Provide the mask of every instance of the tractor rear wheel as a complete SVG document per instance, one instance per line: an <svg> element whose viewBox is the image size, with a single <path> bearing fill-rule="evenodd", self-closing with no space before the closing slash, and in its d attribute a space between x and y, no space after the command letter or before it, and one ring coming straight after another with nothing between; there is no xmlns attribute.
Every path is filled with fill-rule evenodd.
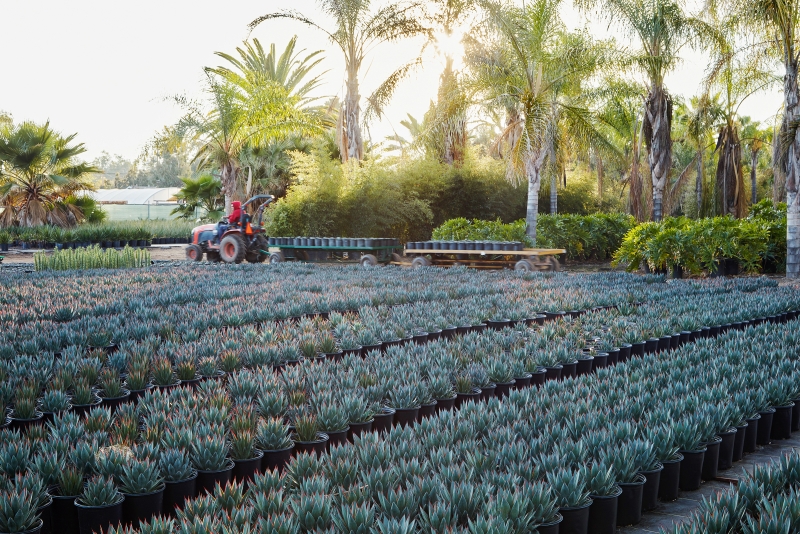
<svg viewBox="0 0 800 534"><path fill-rule="evenodd" d="M244 260L247 252L247 248L244 239L240 234L232 233L223 238L220 244L220 256L223 261L230 264L231 263L239 264Z"/></svg>
<svg viewBox="0 0 800 534"><path fill-rule="evenodd" d="M267 238L262 235L258 235L248 251L246 256L246 260L251 263L263 263L268 257L268 253L267 254L260 252L263 251L268 252L269 245Z"/></svg>
<svg viewBox="0 0 800 534"><path fill-rule="evenodd" d="M195 244L191 244L185 249L186 258L191 261L198 262L202 261L203 257L203 252L200 246Z"/></svg>

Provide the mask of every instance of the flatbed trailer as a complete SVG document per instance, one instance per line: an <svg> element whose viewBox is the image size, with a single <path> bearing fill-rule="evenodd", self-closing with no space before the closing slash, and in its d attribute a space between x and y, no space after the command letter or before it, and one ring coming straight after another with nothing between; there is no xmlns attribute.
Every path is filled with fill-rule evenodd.
<svg viewBox="0 0 800 534"><path fill-rule="evenodd" d="M395 255L395 259L391 263L397 265L409 265L414 268L430 266L439 266L443 267L462 266L478 269L500 269L507 268L522 271L560 271L560 265L555 255L566 254L564 249L531 249L512 251L446 250L412 249L404 249L404 257Z"/></svg>
<svg viewBox="0 0 800 534"><path fill-rule="evenodd" d="M273 264L285 261L301 261L321 263L358 263L365 266L385 265L391 263L396 254L395 250L402 250L402 245L352 247L354 246L345 246L339 247L335 246L277 245L271 245L270 250L269 262Z"/></svg>

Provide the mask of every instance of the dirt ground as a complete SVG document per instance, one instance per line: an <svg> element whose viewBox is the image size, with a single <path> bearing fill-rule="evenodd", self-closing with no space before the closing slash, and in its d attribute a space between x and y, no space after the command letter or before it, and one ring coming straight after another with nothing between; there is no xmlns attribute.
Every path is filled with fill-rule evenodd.
<svg viewBox="0 0 800 534"><path fill-rule="evenodd" d="M185 249L186 245L154 245L149 248L152 260L168 260L172 261L185 259ZM24 251L15 249L8 252L0 253L4 257L3 264L33 264L33 259L35 250L28 250Z"/></svg>

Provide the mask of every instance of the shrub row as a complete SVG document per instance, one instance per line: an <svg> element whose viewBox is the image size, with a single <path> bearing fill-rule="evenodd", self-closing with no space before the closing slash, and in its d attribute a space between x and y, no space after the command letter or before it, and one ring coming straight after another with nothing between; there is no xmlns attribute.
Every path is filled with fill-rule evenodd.
<svg viewBox="0 0 800 534"><path fill-rule="evenodd" d="M196 225L192 222L170 221L136 221L134 222L110 222L94 224L83 224L73 228L62 228L54 226L22 227L13 227L0 229L0 244L23 244L51 248L56 244L81 243L95 243L118 242L122 247L126 243L134 241L147 241L151 242L163 239L176 239L186 243L191 230Z"/></svg>

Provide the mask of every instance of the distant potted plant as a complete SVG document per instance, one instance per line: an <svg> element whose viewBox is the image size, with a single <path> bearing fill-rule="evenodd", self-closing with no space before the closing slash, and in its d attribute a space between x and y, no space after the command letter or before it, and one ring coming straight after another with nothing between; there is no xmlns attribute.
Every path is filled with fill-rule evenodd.
<svg viewBox="0 0 800 534"><path fill-rule="evenodd" d="M329 439L328 435L320 431L319 424L315 416L302 410L299 410L294 413L292 420L294 425L294 432L292 436L297 452L315 453L319 455L323 454L326 450Z"/></svg>
<svg viewBox="0 0 800 534"><path fill-rule="evenodd" d="M80 534L89 534L106 530L110 526L119 525L122 521L124 495L119 492L112 479L96 476L87 482L82 493L74 502L77 509Z"/></svg>
<svg viewBox="0 0 800 534"><path fill-rule="evenodd" d="M137 529L141 522L148 521L162 513L165 484L158 463L145 459L131 458L124 466L119 478L120 490L125 497L123 505L123 521Z"/></svg>
<svg viewBox="0 0 800 534"><path fill-rule="evenodd" d="M289 428L283 421L282 417L268 417L260 422L258 429L257 445L263 452L262 467L262 471L283 470L284 466L288 463L292 455L294 448L294 443L289 436Z"/></svg>
<svg viewBox="0 0 800 534"><path fill-rule="evenodd" d="M621 488L617 485L612 467L601 461L597 461L582 468L583 477L586 481L586 487L592 502L589 509L589 521L588 534L612 534L616 533L618 502L619 496L622 492Z"/></svg>
<svg viewBox="0 0 800 534"><path fill-rule="evenodd" d="M217 483L224 485L230 482L234 465L233 461L228 458L229 445L224 436L209 434L196 437L192 444L191 459L198 473L197 482L197 489L200 494L206 491L212 491Z"/></svg>
<svg viewBox="0 0 800 534"><path fill-rule="evenodd" d="M547 473L547 479L556 496L556 503L559 508L559 514L564 518L558 531L572 532L576 534L584 534L588 533L590 507L592 500L586 487L586 483L581 472L564 469Z"/></svg>
<svg viewBox="0 0 800 534"><path fill-rule="evenodd" d="M186 499L193 498L196 493L196 486L197 472L193 467L189 456L183 451L176 449L166 449L161 455L159 462L161 473L164 478L165 487L163 496L162 511L169 516L174 516L177 506L183 507Z"/></svg>

